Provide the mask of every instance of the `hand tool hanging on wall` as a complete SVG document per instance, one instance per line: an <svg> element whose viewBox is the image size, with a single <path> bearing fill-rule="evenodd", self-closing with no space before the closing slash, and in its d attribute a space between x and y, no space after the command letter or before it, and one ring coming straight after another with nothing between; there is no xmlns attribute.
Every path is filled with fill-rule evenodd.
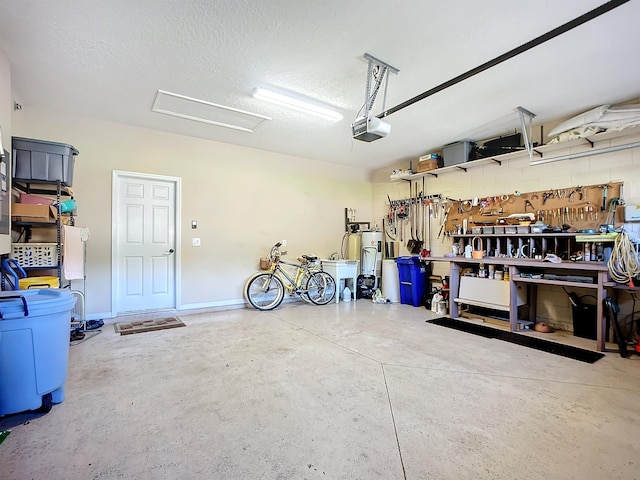
<svg viewBox="0 0 640 480"><path fill-rule="evenodd" d="M399 238L400 242L404 242L404 235L405 221L408 215L407 211L406 202L402 200L398 205L396 209L396 215L398 222Z"/></svg>
<svg viewBox="0 0 640 480"><path fill-rule="evenodd" d="M422 177L423 187L422 191L424 198L422 202L422 207L423 211L422 214L423 230L422 235L423 245L429 245L429 240L427 237L427 223L430 218L428 215L429 210L429 206L430 198L428 201L425 194L425 176Z"/></svg>
<svg viewBox="0 0 640 480"><path fill-rule="evenodd" d="M416 215L415 228L415 232L416 240L412 249L412 253L417 254L421 252L423 241L420 237L421 226L422 210L422 193L418 194L418 182L416 182L415 189L415 211Z"/></svg>
<svg viewBox="0 0 640 480"><path fill-rule="evenodd" d="M607 209L607 193L608 185L602 185L603 191L603 195L601 211L606 211Z"/></svg>
<svg viewBox="0 0 640 480"><path fill-rule="evenodd" d="M439 239L440 238L447 221L448 216L451 208L453 207L449 206L443 216L441 224L437 238Z"/></svg>
<svg viewBox="0 0 640 480"><path fill-rule="evenodd" d="M413 208L414 210L413 199L413 183L410 179L409 184L410 188L409 203L409 222L410 238L407 243L406 248L411 252L413 249L415 241L414 236L413 229L414 215Z"/></svg>
<svg viewBox="0 0 640 480"><path fill-rule="evenodd" d="M420 240L419 232L420 226L420 206L418 200L418 184L416 181L415 188L414 196L413 200L414 202L415 218L414 226L415 232L415 238L417 244Z"/></svg>
<svg viewBox="0 0 640 480"><path fill-rule="evenodd" d="M610 201L610 205L608 211L605 221L606 226L607 225L613 225L614 223L616 209L619 201L619 199L615 197L613 197ZM605 233L607 232L602 232Z"/></svg>

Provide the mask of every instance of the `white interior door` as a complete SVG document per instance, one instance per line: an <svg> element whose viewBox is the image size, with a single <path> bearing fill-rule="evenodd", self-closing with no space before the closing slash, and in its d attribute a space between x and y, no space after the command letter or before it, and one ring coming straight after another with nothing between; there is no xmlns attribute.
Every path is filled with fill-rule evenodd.
<svg viewBox="0 0 640 480"><path fill-rule="evenodd" d="M177 202L176 204L179 179L165 177L119 172L114 172L114 249L114 267L113 278L115 306L115 314L140 311L169 309L176 308L176 274Z"/></svg>

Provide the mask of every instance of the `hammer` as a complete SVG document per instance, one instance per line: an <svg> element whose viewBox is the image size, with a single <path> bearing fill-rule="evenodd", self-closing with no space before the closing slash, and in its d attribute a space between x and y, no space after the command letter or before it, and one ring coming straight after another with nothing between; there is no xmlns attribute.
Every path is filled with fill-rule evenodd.
<svg viewBox="0 0 640 480"><path fill-rule="evenodd" d="M606 211L607 207L607 192L608 186L606 185L602 185L601 188L603 188L603 200L601 208L601 211Z"/></svg>

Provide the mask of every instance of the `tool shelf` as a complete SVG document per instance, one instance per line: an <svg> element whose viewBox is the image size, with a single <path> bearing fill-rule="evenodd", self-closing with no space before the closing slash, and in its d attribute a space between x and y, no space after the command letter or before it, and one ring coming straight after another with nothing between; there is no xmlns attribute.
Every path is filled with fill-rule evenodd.
<svg viewBox="0 0 640 480"><path fill-rule="evenodd" d="M454 242L460 245L460 251L464 251L464 247L472 243L474 238L481 238L486 252L493 251L494 255L486 258L507 258L511 259L523 257L532 258L534 248L538 250L537 255L542 259L547 254L561 255L565 252L569 255L578 248L576 237L585 234L571 233L510 233L508 234L470 234L450 235ZM524 247L526 251L522 252Z"/></svg>

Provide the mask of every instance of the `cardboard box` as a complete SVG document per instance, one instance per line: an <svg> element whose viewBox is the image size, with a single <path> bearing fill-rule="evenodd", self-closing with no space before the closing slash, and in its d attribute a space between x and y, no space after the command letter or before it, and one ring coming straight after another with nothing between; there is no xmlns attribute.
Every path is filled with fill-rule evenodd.
<svg viewBox="0 0 640 480"><path fill-rule="evenodd" d="M429 159L427 160L422 160L418 162L417 169L417 173L421 173L443 167L443 159Z"/></svg>
<svg viewBox="0 0 640 480"><path fill-rule="evenodd" d="M55 203L53 199L40 196L31 194L20 193L20 203L27 204L33 204L52 205Z"/></svg>
<svg viewBox="0 0 640 480"><path fill-rule="evenodd" d="M49 205L33 204L13 203L11 206L11 216L14 221L31 222L39 222L43 223L56 221L57 215L57 211L55 207Z"/></svg>
<svg viewBox="0 0 640 480"><path fill-rule="evenodd" d="M439 154L433 153L429 154L426 154L422 156L418 157L420 162L428 160L438 160L442 158Z"/></svg>

